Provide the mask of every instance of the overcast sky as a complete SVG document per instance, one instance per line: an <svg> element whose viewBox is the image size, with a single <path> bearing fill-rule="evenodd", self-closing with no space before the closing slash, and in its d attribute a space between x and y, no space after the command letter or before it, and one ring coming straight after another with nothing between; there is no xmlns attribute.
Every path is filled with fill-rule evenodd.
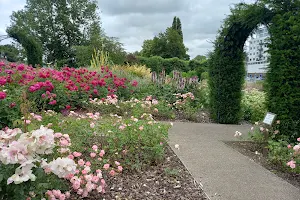
<svg viewBox="0 0 300 200"><path fill-rule="evenodd" d="M253 2L253 0L143 0L99 0L99 7L101 11L101 19L103 28L108 36L118 37L128 52L133 52L141 49L144 40L153 38L157 33L165 31L166 27L171 26L174 15L181 19L185 45L189 48L189 54L192 58L199 54L204 56L209 50L213 50L211 41L214 41L216 34L222 23L222 20L229 14L231 6L236 3L242 2ZM6 27L10 24L10 16L13 12L21 9L24 7L26 0L0 0L0 35L4 35ZM0 43L2 44L10 42L9 39Z"/></svg>

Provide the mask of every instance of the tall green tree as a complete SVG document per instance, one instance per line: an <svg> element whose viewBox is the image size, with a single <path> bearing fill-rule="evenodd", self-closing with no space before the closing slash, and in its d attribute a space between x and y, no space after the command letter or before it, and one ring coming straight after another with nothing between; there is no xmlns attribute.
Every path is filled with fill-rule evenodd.
<svg viewBox="0 0 300 200"><path fill-rule="evenodd" d="M185 46L183 42L183 36L181 28L181 24L180 19L175 16L173 20L172 26L167 28L166 31L157 35L151 40L145 40L142 47L141 55L147 57L155 56L159 56L163 58L171 58L175 57L186 60L189 60L189 56L187 53L188 50Z"/></svg>
<svg viewBox="0 0 300 200"><path fill-rule="evenodd" d="M173 19L172 25L172 29L176 30L181 37L182 41L183 39L183 35L181 22L179 18L180 17L176 17L176 15Z"/></svg>
<svg viewBox="0 0 300 200"><path fill-rule="evenodd" d="M8 33L11 28L21 30L28 35L35 37L42 45L44 54L46 58L46 62L54 62L58 60L66 60L71 58L75 55L71 47L78 45L85 44L89 38L87 36L94 24L100 24L100 19L97 13L97 0L42 0L44 1L36 0L27 0L26 3L25 8L12 14L11 19L11 25L8 29Z"/></svg>

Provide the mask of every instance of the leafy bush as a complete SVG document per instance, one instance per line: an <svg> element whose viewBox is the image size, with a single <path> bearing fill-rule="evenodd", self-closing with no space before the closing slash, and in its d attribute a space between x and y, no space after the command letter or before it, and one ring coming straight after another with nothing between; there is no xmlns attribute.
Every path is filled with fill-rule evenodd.
<svg viewBox="0 0 300 200"><path fill-rule="evenodd" d="M260 121L265 117L263 116L267 113L266 102L266 96L264 92L259 91L255 89L249 90L251 91L245 90L243 93L241 104L242 109L243 117L244 120L251 121L252 123Z"/></svg>
<svg viewBox="0 0 300 200"><path fill-rule="evenodd" d="M111 68L113 72L117 71L126 72L135 76L142 78L151 78L151 70L144 65L116 65Z"/></svg>

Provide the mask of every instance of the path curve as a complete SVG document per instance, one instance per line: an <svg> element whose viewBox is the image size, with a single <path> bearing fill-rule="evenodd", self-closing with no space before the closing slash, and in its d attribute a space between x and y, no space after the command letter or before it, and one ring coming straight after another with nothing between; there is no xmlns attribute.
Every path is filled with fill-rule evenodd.
<svg viewBox="0 0 300 200"><path fill-rule="evenodd" d="M196 181L202 184L204 191L211 200L300 200L300 190L277 176L263 167L226 145L223 141L229 141L236 140L233 136L236 130L246 134L250 128L248 125L231 125L209 124L188 123L182 122L175 122L173 127L169 130L169 144L186 167L194 177ZM175 144L179 144L179 149L175 149Z"/></svg>

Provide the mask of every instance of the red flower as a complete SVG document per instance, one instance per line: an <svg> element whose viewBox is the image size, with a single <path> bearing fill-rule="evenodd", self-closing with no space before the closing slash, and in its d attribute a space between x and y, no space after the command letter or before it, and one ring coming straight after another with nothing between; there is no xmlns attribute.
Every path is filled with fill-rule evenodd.
<svg viewBox="0 0 300 200"><path fill-rule="evenodd" d="M70 105L66 105L66 109L68 110L72 108L71 107Z"/></svg>
<svg viewBox="0 0 300 200"><path fill-rule="evenodd" d="M14 102L10 104L9 107L12 108L16 106L16 103Z"/></svg>
<svg viewBox="0 0 300 200"><path fill-rule="evenodd" d="M58 102L55 100L53 100L49 102L50 105L54 105Z"/></svg>
<svg viewBox="0 0 300 200"><path fill-rule="evenodd" d="M6 98L7 94L4 92L0 91L0 100L2 100Z"/></svg>
<svg viewBox="0 0 300 200"><path fill-rule="evenodd" d="M138 84L139 83L135 80L132 82L132 86L136 87Z"/></svg>

